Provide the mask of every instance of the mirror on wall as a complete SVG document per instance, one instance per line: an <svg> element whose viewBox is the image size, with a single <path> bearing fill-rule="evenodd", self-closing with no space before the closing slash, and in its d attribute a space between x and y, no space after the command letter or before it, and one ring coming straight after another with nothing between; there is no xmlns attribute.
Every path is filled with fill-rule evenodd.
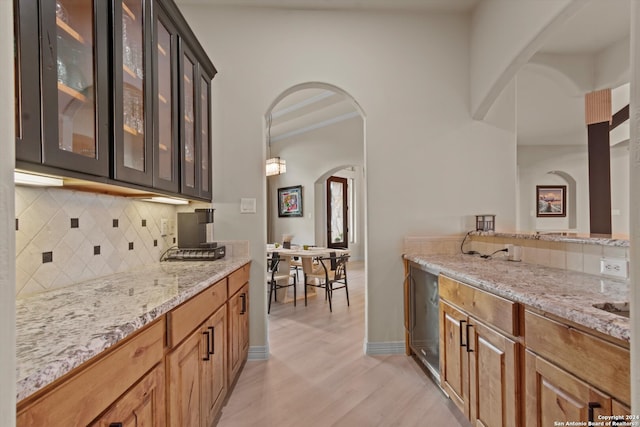
<svg viewBox="0 0 640 427"><path fill-rule="evenodd" d="M585 123L585 94L602 89L612 89L612 114L629 103L629 58L630 0L614 0L610 2L592 1L587 3L559 29L549 36L544 45L517 74L515 84L518 181L518 229L534 231L567 231L589 234L589 183L587 127ZM629 211L629 154L628 147L629 131L628 121L610 133L612 225L613 235L628 235ZM567 186L567 216L557 217L537 216L537 185Z"/></svg>

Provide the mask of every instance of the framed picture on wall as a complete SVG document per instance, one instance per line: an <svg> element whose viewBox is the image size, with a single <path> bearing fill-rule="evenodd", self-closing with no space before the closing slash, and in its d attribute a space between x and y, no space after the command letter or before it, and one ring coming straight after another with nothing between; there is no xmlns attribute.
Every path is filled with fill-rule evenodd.
<svg viewBox="0 0 640 427"><path fill-rule="evenodd" d="M562 185L549 185L545 186L541 185L536 185L537 217L566 217L566 186Z"/></svg>
<svg viewBox="0 0 640 427"><path fill-rule="evenodd" d="M302 185L278 188L278 217L303 217L303 212Z"/></svg>

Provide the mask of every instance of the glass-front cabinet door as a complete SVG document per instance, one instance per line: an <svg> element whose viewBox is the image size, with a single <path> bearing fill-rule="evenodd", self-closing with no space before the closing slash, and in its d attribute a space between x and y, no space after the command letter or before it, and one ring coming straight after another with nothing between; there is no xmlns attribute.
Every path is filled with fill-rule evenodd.
<svg viewBox="0 0 640 427"><path fill-rule="evenodd" d="M109 103L108 16L108 3L98 0L53 0L40 2L41 18L41 64L42 72L43 150L42 162L47 165L95 175L108 176L109 170L108 138L109 134Z"/></svg>
<svg viewBox="0 0 640 427"><path fill-rule="evenodd" d="M154 170L153 187L173 192L179 192L178 159L179 153L177 101L177 32L175 27L164 10L157 4L154 10L154 33L156 37L156 43L151 50L153 55L155 75L154 88L155 115L154 122Z"/></svg>
<svg viewBox="0 0 640 427"><path fill-rule="evenodd" d="M152 129L151 114L152 110L151 94L152 88L148 64L151 64L150 45L151 47L150 4L147 0L114 0L113 42L114 60L114 154L115 162L114 179L148 186L152 185Z"/></svg>
<svg viewBox="0 0 640 427"><path fill-rule="evenodd" d="M211 182L211 152L210 109L210 100L211 96L210 85L211 79L204 75L200 75L199 92L199 97L200 101L199 112L200 142L199 140L200 150L200 192L199 196L209 199L212 197Z"/></svg>
<svg viewBox="0 0 640 427"><path fill-rule="evenodd" d="M198 196L198 183L199 173L197 165L198 153L199 148L196 142L196 118L197 120L196 110L198 105L197 100L197 88L198 80L196 79L197 71L196 69L197 63L193 55L182 41L180 58L181 82L182 89L180 101L181 107L181 159L182 170L181 191L182 193L194 196Z"/></svg>
<svg viewBox="0 0 640 427"><path fill-rule="evenodd" d="M41 163L40 104L39 70L40 68L38 32L33 30L38 28L38 7L37 2L29 0L14 0L14 34L15 92L15 109L16 121L15 125L16 139L16 159L37 163Z"/></svg>

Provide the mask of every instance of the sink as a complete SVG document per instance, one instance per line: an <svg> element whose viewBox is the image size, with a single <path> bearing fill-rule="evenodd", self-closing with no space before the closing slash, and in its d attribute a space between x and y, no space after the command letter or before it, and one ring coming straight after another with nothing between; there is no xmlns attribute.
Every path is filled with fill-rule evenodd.
<svg viewBox="0 0 640 427"><path fill-rule="evenodd" d="M629 313L629 302L606 302L604 303L593 304L593 307L615 314L621 316L629 318L630 314Z"/></svg>

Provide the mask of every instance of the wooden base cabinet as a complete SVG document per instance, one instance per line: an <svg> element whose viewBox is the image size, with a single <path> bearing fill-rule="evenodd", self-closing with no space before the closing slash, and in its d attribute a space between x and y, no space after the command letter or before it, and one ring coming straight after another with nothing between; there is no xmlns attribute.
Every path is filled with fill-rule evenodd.
<svg viewBox="0 0 640 427"><path fill-rule="evenodd" d="M451 399L456 406L468 417L469 413L468 368L468 358L464 342L465 325L468 321L468 316L464 313L447 303L441 300L439 309L440 317L440 370L441 386Z"/></svg>
<svg viewBox="0 0 640 427"><path fill-rule="evenodd" d="M17 427L53 427L84 426L107 427L121 426L156 427L210 427L214 425L227 396L230 384L237 376L248 354L249 332L249 278L250 262L183 303L93 360L77 368L65 378L17 404Z"/></svg>
<svg viewBox="0 0 640 427"><path fill-rule="evenodd" d="M567 420L583 422L598 421L598 415L609 415L620 416L629 415L629 409L626 403L630 401L630 357L628 349L576 328L546 317L539 313L528 310L524 313L526 349L525 366L526 404L527 427L552 425L553 420Z"/></svg>
<svg viewBox="0 0 640 427"><path fill-rule="evenodd" d="M599 415L612 415L612 401L610 397L600 392L579 379L531 352L527 350L525 358L526 364L526 411L527 427L540 426L551 426L558 421L597 421Z"/></svg>
<svg viewBox="0 0 640 427"><path fill-rule="evenodd" d="M228 301L229 313L229 338L228 381L229 385L234 381L238 374L243 363L247 359L249 344L249 273L250 264L248 264L230 275L228 283L228 291L230 296Z"/></svg>
<svg viewBox="0 0 640 427"><path fill-rule="evenodd" d="M150 372L138 383L124 395L103 415L95 422L90 426L99 427L111 427L116 426L139 427L163 427L166 425L165 418L164 365L160 364Z"/></svg>
<svg viewBox="0 0 640 427"><path fill-rule="evenodd" d="M174 350L167 357L168 409L170 426L189 427L207 427L211 426L226 396L227 389L226 374L226 306L222 306L219 310L208 319Z"/></svg>
<svg viewBox="0 0 640 427"><path fill-rule="evenodd" d="M23 401L18 404L17 426L50 427L86 426L92 424L104 411L110 411L111 406L122 398L127 401L121 405L132 410L144 409L147 413L163 406L154 404L156 398L164 399L162 384L154 384L158 374L148 374L163 358L165 327L164 319L159 319L109 351L106 355L100 356L86 366L80 367L76 373L72 373L67 379L45 390L32 400ZM149 384L150 395L146 396L141 395L135 384ZM127 409L114 409L120 415L126 416Z"/></svg>
<svg viewBox="0 0 640 427"><path fill-rule="evenodd" d="M519 344L509 338L470 318L469 328L471 332L468 343L470 388L469 396L470 404L470 419L475 421L475 426L515 426L519 425L518 399L520 395L519 390Z"/></svg>
<svg viewBox="0 0 640 427"><path fill-rule="evenodd" d="M248 349L248 285L244 285L229 301L230 311L229 315L230 323L230 333L229 340L230 344L229 379L229 383L233 382L238 374L243 362L247 359Z"/></svg>
<svg viewBox="0 0 640 427"><path fill-rule="evenodd" d="M460 410L477 426L496 427L519 426L518 395L519 366L518 355L518 343L499 333L444 301L440 301L440 309L441 341L440 345L441 369L441 386Z"/></svg>
<svg viewBox="0 0 640 427"><path fill-rule="evenodd" d="M599 416L612 416L623 417L630 414L630 353L625 344L599 333L557 318L446 277L439 276L440 375L441 385L452 401L468 418L475 427L517 426L544 427L567 421L582 422L599 421Z"/></svg>
<svg viewBox="0 0 640 427"><path fill-rule="evenodd" d="M520 414L518 401L520 393L519 356L520 344L488 323L470 314L494 313L492 307L508 307L503 313L504 325L515 325L515 320L508 315L515 312L510 302L441 276L440 285L440 365L441 385L450 398L475 426L496 427L520 426ZM469 307L469 313L460 307Z"/></svg>

